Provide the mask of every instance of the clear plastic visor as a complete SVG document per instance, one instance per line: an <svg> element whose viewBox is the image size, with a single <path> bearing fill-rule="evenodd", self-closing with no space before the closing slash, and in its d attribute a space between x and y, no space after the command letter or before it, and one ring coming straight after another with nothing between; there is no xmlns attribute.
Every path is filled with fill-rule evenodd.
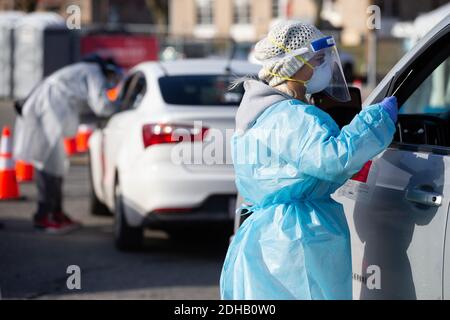
<svg viewBox="0 0 450 320"><path fill-rule="evenodd" d="M330 80L328 86L322 91L324 91L333 98L342 102L350 101L351 99L341 63L338 52L332 37L327 37L315 41L311 43L311 51L316 53L308 62L316 69L319 68L325 68L327 72L326 73L330 75Z"/></svg>

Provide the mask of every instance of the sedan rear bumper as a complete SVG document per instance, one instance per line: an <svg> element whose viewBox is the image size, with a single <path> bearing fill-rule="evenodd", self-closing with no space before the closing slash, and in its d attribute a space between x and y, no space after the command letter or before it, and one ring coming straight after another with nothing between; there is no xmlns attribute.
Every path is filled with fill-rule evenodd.
<svg viewBox="0 0 450 320"><path fill-rule="evenodd" d="M210 171L194 172L182 165L177 165L167 161L156 162L147 160L143 159L127 170L121 170L119 179L125 206L125 211L130 225L135 226L146 224L150 221L188 220L195 221L224 221L231 220L230 208L237 192L234 173L232 167L228 170L211 169Z"/></svg>

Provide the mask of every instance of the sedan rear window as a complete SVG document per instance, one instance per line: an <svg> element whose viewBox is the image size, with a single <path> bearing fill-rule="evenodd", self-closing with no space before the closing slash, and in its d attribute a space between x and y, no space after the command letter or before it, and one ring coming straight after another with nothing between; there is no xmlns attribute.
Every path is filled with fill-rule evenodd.
<svg viewBox="0 0 450 320"><path fill-rule="evenodd" d="M159 85L164 101L169 104L180 105L211 106L235 106L239 105L242 99L244 91L242 84L231 90L228 89L236 76L220 75L184 75L182 76L167 76L159 78Z"/></svg>

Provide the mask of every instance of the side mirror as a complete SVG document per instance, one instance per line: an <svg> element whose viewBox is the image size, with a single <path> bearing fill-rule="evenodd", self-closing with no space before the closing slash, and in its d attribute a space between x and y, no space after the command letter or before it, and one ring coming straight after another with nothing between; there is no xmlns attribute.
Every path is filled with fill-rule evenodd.
<svg viewBox="0 0 450 320"><path fill-rule="evenodd" d="M324 92L317 93L313 95L314 104L329 114L333 118L340 128L341 128L351 122L352 119L361 111L362 107L362 101L361 96L360 89L356 87L349 87L349 91L351 100L347 102L340 102L334 99L330 96Z"/></svg>

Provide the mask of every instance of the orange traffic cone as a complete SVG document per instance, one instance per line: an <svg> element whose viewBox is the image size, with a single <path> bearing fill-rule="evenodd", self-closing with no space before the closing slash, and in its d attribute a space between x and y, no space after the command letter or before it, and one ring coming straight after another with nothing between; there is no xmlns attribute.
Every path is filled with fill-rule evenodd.
<svg viewBox="0 0 450 320"><path fill-rule="evenodd" d="M16 163L16 178L18 182L29 182L33 180L34 170L33 165L21 160L17 160Z"/></svg>
<svg viewBox="0 0 450 320"><path fill-rule="evenodd" d="M69 156L75 155L77 152L76 143L76 139L75 137L72 137L68 138L64 138L64 145L66 153Z"/></svg>
<svg viewBox="0 0 450 320"><path fill-rule="evenodd" d="M9 127L4 127L2 133L1 141L0 146L0 200L19 199L19 190L16 178L16 174L15 169L14 162L12 158L12 149L11 132Z"/></svg>
<svg viewBox="0 0 450 320"><path fill-rule="evenodd" d="M76 142L77 152L81 153L89 151L88 150L88 140L91 135L93 131L93 127L85 124L81 124L78 129L78 132L76 138Z"/></svg>

